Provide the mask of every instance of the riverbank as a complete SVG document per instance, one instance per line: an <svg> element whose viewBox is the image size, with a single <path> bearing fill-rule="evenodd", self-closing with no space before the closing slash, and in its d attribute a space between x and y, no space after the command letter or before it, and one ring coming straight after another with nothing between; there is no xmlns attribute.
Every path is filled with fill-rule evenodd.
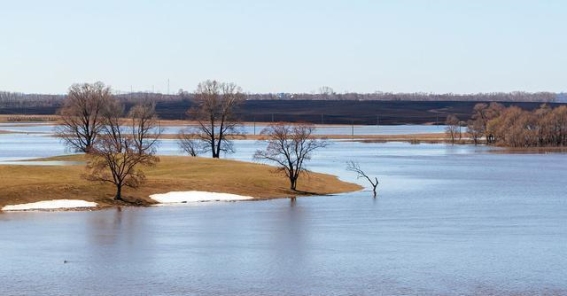
<svg viewBox="0 0 567 296"><path fill-rule="evenodd" d="M97 209L119 206L135 205L148 206L157 203L148 196L155 194L161 194L176 191L195 191L220 192L252 197L257 200L296 196L325 195L360 190L362 186L341 181L335 176L317 173L311 173L298 179L298 191L291 191L285 175L274 172L274 168L267 165L221 159L200 158L177 156L160 156L161 161L154 167L143 168L148 181L138 189L123 188L123 197L129 202L113 201L115 189L113 185L87 181L80 176L85 173L85 166L79 163L85 161L84 155L71 155L44 159L40 161L69 161L72 165L54 166L35 166L31 160L29 165L0 165L0 178L3 182L0 188L0 207L50 200L67 199L77 199L97 203Z"/></svg>

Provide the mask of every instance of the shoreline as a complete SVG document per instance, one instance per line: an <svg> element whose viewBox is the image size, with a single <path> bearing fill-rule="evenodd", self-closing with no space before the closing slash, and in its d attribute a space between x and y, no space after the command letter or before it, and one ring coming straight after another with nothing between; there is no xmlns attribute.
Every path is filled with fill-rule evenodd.
<svg viewBox="0 0 567 296"><path fill-rule="evenodd" d="M247 201L253 201L255 197L216 192L196 191L172 191L174 192L159 193L148 196L156 203L150 206L176 205L193 204L207 202L224 202ZM22 212L45 212L68 211L88 211L97 210L98 204L94 202L90 202L78 199L58 199L56 200L47 200L24 204L8 205L0 208L0 212L7 212L11 213Z"/></svg>

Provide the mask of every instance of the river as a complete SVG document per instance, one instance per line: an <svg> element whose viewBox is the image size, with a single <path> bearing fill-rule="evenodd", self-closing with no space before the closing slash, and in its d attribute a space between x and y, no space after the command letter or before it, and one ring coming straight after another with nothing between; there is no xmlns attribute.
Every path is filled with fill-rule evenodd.
<svg viewBox="0 0 567 296"><path fill-rule="evenodd" d="M146 208L127 208L90 212L39 212L0 213L0 295L226 295L488 295L562 295L567 294L567 164L566 154L508 154L486 147L466 145L336 142L317 153L309 164L309 169L338 175L345 180L367 185L345 169L347 160L358 161L367 173L380 178L379 197L374 199L369 189L341 195L299 198L294 202L287 199L253 202L204 203ZM44 146L34 151L26 141L19 150L7 143L17 135L0 135L0 159L28 158L60 153L62 147L53 138L18 134L18 139L40 138ZM237 141L237 153L230 158L250 161L252 153L263 145L254 141ZM179 154L174 141L162 141L160 154Z"/></svg>

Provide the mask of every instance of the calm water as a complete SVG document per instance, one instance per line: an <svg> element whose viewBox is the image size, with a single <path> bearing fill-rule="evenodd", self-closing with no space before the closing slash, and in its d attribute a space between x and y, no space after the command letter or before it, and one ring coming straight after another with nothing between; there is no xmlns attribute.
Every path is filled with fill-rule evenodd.
<svg viewBox="0 0 567 296"><path fill-rule="evenodd" d="M380 126L370 125L367 126L363 125L317 125L316 134L335 135L395 135L412 134L435 133L443 133L446 126L422 125L378 125ZM50 134L54 132L55 126L50 124L33 124L11 123L0 123L0 130L19 133L27 133ZM268 126L264 123L248 124L242 126L242 131L249 135L259 134L264 127ZM179 125L175 126L163 126L163 134L176 134L180 131L187 128L187 125Z"/></svg>
<svg viewBox="0 0 567 296"><path fill-rule="evenodd" d="M59 139L47 135L35 134L0 134L0 163L10 161L34 158L55 156L64 154L67 152L64 146L60 143Z"/></svg>
<svg viewBox="0 0 567 296"><path fill-rule="evenodd" d="M334 196L300 198L294 203L288 200L227 203L202 203L190 205L91 212L29 213L2 213L0 219L0 294L93 295L155 294L160 295L369 295L478 294L567 295L567 185L566 154L495 154L485 147L395 143L368 144L347 142L336 142L313 158L309 168L338 175L345 180L364 183L345 169L347 160L357 160L367 172L380 177L379 198L373 199L369 190ZM253 141L237 142L238 153L231 158L249 160L254 150L263 146ZM174 141L163 141L159 153L178 154ZM62 148L55 142L35 150L44 153ZM5 156L5 147L0 137L0 157Z"/></svg>

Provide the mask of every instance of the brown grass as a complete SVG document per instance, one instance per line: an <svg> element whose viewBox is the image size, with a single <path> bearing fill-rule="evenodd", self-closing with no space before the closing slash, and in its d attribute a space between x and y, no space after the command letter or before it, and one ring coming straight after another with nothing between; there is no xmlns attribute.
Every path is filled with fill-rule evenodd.
<svg viewBox="0 0 567 296"><path fill-rule="evenodd" d="M273 167L260 164L218 159L162 156L159 164L154 167L144 169L148 180L143 186L137 189L124 188L123 195L129 200L138 201L144 206L152 203L149 194L194 190L230 193L251 196L257 199L266 199L305 195L321 195L361 190L359 185L344 182L333 176L324 174L314 173L300 177L298 184L298 192L290 191L288 182L284 175L273 173ZM113 201L114 185L89 182L80 177L86 171L83 165L63 166L40 166L0 165L0 208L6 205L27 203L55 199L79 199L97 202L101 208L122 204ZM84 160L84 156L63 156L47 159L50 160Z"/></svg>
<svg viewBox="0 0 567 296"><path fill-rule="evenodd" d="M1 114L0 117L0 122L7 123L5 122L12 123L26 123L30 122L37 123L43 123L52 122L56 121L57 117L56 115L36 115L14 114Z"/></svg>

